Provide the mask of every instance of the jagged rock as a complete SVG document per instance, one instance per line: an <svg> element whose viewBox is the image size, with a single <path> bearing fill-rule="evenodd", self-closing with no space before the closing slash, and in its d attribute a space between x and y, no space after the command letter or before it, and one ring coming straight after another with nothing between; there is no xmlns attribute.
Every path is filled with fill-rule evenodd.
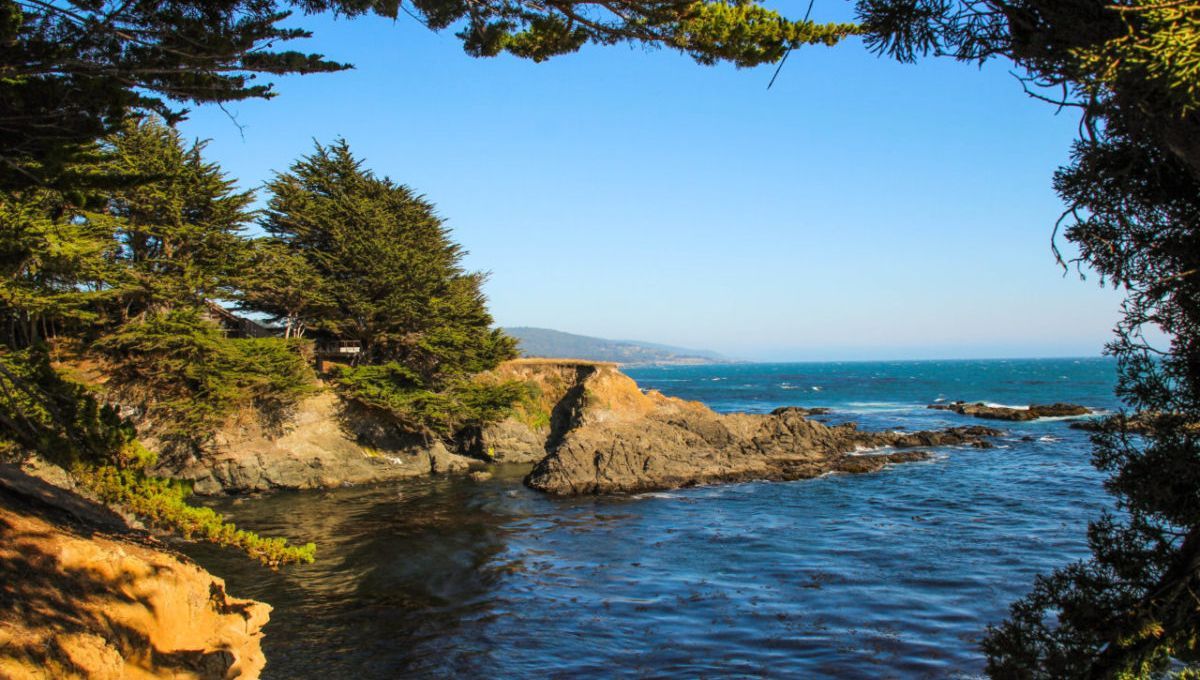
<svg viewBox="0 0 1200 680"><path fill-rule="evenodd" d="M270 605L228 596L223 582L181 556L172 554L148 536L120 528L119 517L79 497L38 480L22 479L13 465L0 472L0 677L49 679L75 677L109 679L154 677L223 679L258 677L266 662L261 649L262 629L269 619Z"/></svg>
<svg viewBox="0 0 1200 680"><path fill-rule="evenodd" d="M584 382L586 398L578 410L576 424L525 479L531 488L560 495L647 491L712 483L760 479L785 480L809 478L831 472L869 472L893 463L925 459L928 452L902 452L862 455L863 450L968 445L1001 432L985 427L964 427L935 432L860 432L853 422L832 427L807 419L803 409L786 408L769 415L747 414L718 415L701 404L669 398L655 392L641 393L634 382L614 369L600 368Z"/></svg>
<svg viewBox="0 0 1200 680"><path fill-rule="evenodd" d="M1026 408L1018 408L999 406L991 406L981 402L971 403L957 401L945 404L931 404L927 408L937 410L951 411L963 415L969 415L979 418L1012 421L1029 421L1044 417L1058 417L1088 415L1093 412L1089 409L1080 405L1060 403L1045 405L1032 404Z"/></svg>
<svg viewBox="0 0 1200 680"><path fill-rule="evenodd" d="M794 413L803 416L826 415L830 413L831 409L823 407L806 408L791 406L777 408L770 412L771 415L782 415L786 413Z"/></svg>

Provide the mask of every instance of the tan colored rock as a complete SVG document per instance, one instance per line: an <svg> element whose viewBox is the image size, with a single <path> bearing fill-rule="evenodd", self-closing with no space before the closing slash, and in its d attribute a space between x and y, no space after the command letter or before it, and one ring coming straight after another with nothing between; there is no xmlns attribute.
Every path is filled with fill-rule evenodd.
<svg viewBox="0 0 1200 680"><path fill-rule="evenodd" d="M926 452L886 452L863 457L862 452L877 449L901 449L978 444L1001 432L984 427L956 428L934 432L860 432L853 423L832 427L807 419L803 409L778 409L772 414L718 414L699 403L670 398L653 391L643 393L632 380L610 366L599 365L585 379L576 404L572 406L573 424L556 445L548 444L550 454L537 464L525 482L533 488L558 495L645 491L723 482L754 480L788 480L809 478L832 472L870 472L890 464L926 459Z"/></svg>
<svg viewBox="0 0 1200 680"><path fill-rule="evenodd" d="M202 494L261 491L275 489L309 489L387 481L442 472L466 471L471 459L446 450L441 444L430 445L418 438L403 435L391 424L370 413L348 407L331 391L323 391L301 402L284 422L274 428L266 427L253 412L241 413L232 418L201 454L182 461L166 456L159 472L165 475L193 481L195 492Z"/></svg>
<svg viewBox="0 0 1200 680"><path fill-rule="evenodd" d="M45 510L43 500L25 497L6 487L0 489L0 678L26 679L93 678L119 680L145 678L257 678L267 662L261 650L262 629L269 619L270 605L226 595L224 582L195 565L156 546L143 536L102 533Z"/></svg>

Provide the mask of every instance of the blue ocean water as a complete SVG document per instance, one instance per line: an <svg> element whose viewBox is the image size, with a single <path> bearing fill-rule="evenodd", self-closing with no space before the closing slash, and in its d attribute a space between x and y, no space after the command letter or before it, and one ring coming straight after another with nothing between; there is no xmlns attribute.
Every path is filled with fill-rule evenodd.
<svg viewBox="0 0 1200 680"><path fill-rule="evenodd" d="M978 677L985 665L977 644L987 625L1003 619L1009 603L1027 591L1034 577L1086 555L1085 524L1111 504L1090 464L1088 436L1060 420L1000 424L1008 432L993 450L947 448L927 462L898 466L870 475L838 475L791 483L748 483L627 496L557 499L531 492L519 483L525 469L503 468L488 482L441 478L325 492L284 493L251 499L223 499L213 504L244 527L319 543L318 563L271 573L228 551L190 546L187 552L227 581L232 594L266 600L276 607L263 644L269 660L265 677L716 677L899 678ZM643 387L706 403L719 411L765 411L785 405L830 407L829 421L855 420L865 429L923 429L984 422L924 407L935 400L965 399L1016 405L1067 401L1113 411L1114 364L1104 359L778 364L644 368L628 370Z"/></svg>

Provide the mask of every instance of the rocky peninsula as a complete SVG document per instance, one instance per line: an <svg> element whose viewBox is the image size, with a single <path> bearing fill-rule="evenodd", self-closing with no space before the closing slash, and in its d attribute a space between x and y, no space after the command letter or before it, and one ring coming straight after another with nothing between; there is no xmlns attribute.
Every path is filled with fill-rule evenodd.
<svg viewBox="0 0 1200 680"><path fill-rule="evenodd" d="M482 379L516 379L532 384L537 398L503 421L462 433L454 442L426 441L404 432L385 419L342 402L331 392L322 392L301 403L288 420L269 429L246 414L231 419L201 456L167 463L162 473L192 480L198 494L233 493L285 488L318 488L374 482L438 473L464 473L490 462L534 463L526 484L535 489L558 495L632 492L753 479L796 480L837 472L871 472L890 464L923 460L929 447L968 445L985 448L998 431L983 427L961 427L932 432L862 432L852 422L832 427L808 418L826 411L783 407L770 414L717 414L702 404L642 391L616 364L558 359L522 359L506 362Z"/></svg>

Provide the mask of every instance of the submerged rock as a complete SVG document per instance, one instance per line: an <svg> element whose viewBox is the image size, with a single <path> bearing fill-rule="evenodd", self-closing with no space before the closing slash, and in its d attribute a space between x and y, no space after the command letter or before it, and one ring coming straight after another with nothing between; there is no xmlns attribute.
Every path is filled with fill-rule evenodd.
<svg viewBox="0 0 1200 680"><path fill-rule="evenodd" d="M1060 403L1045 405L1032 404L1026 408L1020 408L988 405L981 402L971 403L958 401L946 404L931 404L927 408L937 410L951 411L963 415L970 415L978 418L1011 421L1029 421L1045 417L1060 417L1090 415L1092 411L1086 407L1074 404Z"/></svg>

